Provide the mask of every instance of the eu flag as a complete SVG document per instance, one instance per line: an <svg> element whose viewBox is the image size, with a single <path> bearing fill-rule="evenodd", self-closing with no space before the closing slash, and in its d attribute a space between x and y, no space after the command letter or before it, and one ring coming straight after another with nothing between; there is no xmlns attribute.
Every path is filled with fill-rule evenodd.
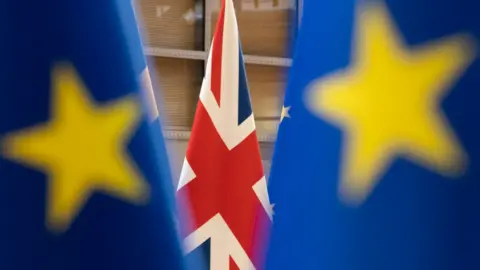
<svg viewBox="0 0 480 270"><path fill-rule="evenodd" d="M43 269L47 270L124 269L182 269L181 254L171 204L168 200L173 190L165 190L169 175L162 139L152 137L152 115L146 108L146 99L141 88L141 74L146 67L130 1L108 0L70 0L28 1L4 0L0 3L0 244L0 270Z"/></svg>
<svg viewBox="0 0 480 270"><path fill-rule="evenodd" d="M302 22L288 85L271 171L270 190L275 211L267 269L393 270L458 269L480 269L480 131L477 118L480 114L480 63L477 58L480 33L479 2L465 0L305 0Z"/></svg>

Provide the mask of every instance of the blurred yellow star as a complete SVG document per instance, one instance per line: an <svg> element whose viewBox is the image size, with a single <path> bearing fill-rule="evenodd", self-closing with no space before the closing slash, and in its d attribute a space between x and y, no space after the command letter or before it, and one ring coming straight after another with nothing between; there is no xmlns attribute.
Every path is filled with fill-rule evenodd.
<svg viewBox="0 0 480 270"><path fill-rule="evenodd" d="M343 161L341 175L340 196L349 203L358 204L364 201L395 158L402 156L445 176L454 176L461 172L466 164L467 156L456 138L440 108L442 100L462 74L475 58L475 45L473 39L466 35L455 35L409 50L405 46L386 9L383 5L373 3L362 6L357 18L354 47L351 66L346 69L326 76L315 81L306 93L305 102L312 112L322 118L342 128L344 132Z"/></svg>
<svg viewBox="0 0 480 270"><path fill-rule="evenodd" d="M288 107L282 106L281 117L280 122L282 122L285 117L289 118L291 117L289 113L289 111L291 107L292 106L286 106Z"/></svg>
<svg viewBox="0 0 480 270"><path fill-rule="evenodd" d="M52 108L50 121L31 127L20 130L7 135L3 143L5 157L26 165L32 166L45 172L49 180L47 196L47 226L54 231L61 232L66 231L95 190L135 203L143 203L148 199L149 191L149 186L143 179L127 151L126 147L135 130L140 119L140 109L135 97L126 97L102 106L94 103L90 98L87 90L73 68L68 65L59 65L53 72Z"/></svg>

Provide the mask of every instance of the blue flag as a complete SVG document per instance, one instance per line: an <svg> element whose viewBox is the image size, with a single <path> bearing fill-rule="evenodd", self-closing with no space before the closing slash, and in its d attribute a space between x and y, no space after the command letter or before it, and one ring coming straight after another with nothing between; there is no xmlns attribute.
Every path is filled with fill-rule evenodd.
<svg viewBox="0 0 480 270"><path fill-rule="evenodd" d="M154 121L141 86L141 74L147 70L130 1L102 0L67 1L63 0L39 1L24 1L2 0L0 4L0 255L0 270L25 270L34 269L57 270L114 269L119 270L156 269L182 269L182 257L170 200L173 190L166 190L166 184L171 180L161 133L154 140L152 126Z"/></svg>
<svg viewBox="0 0 480 270"><path fill-rule="evenodd" d="M267 265L267 269L312 269L363 270L480 269L480 131L477 118L480 114L480 63L478 59L478 40L480 36L479 2L446 0L321 0L306 0L304 4L303 16L285 99L273 161L269 188L275 212Z"/></svg>

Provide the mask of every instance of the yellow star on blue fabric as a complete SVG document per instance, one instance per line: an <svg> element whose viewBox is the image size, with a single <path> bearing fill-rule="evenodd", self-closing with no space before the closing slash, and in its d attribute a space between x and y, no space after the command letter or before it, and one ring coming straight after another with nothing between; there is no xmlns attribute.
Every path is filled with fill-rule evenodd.
<svg viewBox="0 0 480 270"><path fill-rule="evenodd" d="M289 111L291 107L292 106L286 106L288 107L282 106L281 116L280 118L280 122L282 122L283 121L285 117L289 118L291 117L289 113Z"/></svg>
<svg viewBox="0 0 480 270"><path fill-rule="evenodd" d="M345 70L335 72L313 82L306 92L305 102L310 110L321 118L341 128L344 133L343 156L340 178L340 196L348 203L358 204L364 201L396 157L405 157L417 164L445 176L452 177L457 175L465 168L467 156L449 124L440 107L443 99L475 58L475 46L473 38L467 35L453 35L409 50L405 45L391 20L386 7L378 2L360 5L353 44L354 50L351 65Z"/></svg>
<svg viewBox="0 0 480 270"><path fill-rule="evenodd" d="M95 104L88 95L88 91L71 65L59 64L53 71L53 84L51 110L51 119L47 122L13 132L7 135L3 142L3 156L19 163L39 169L46 174L49 181L47 195L46 224L52 231L61 232L67 230L93 193L97 191L137 204L144 203L149 199L149 186L140 173L128 153L126 148L137 127L141 116L139 104L135 97L128 96L104 105Z"/></svg>

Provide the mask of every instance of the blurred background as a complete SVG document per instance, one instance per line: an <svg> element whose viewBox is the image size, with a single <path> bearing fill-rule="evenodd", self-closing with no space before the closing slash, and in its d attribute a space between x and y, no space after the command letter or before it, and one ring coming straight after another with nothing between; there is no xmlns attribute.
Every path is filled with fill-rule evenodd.
<svg viewBox="0 0 480 270"><path fill-rule="evenodd" d="M160 99L160 109L174 180L178 180L188 141L204 72L204 67L214 32L221 0L134 0L139 26L143 36L144 49L155 85L156 96ZM270 162L282 106L287 70L291 64L291 54L301 12L302 0L234 0L236 10L241 42L242 43L251 98L264 167L266 175L270 170Z"/></svg>

